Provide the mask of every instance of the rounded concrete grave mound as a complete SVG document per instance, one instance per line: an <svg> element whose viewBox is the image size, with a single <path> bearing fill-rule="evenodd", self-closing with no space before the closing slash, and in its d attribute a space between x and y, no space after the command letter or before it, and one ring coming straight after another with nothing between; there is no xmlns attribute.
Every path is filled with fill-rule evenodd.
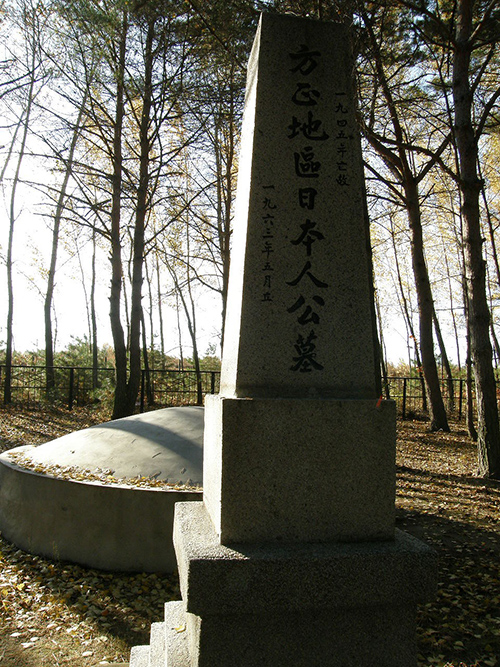
<svg viewBox="0 0 500 667"><path fill-rule="evenodd" d="M0 530L3 536L21 548L36 554L107 570L169 572L176 570L176 560L172 542L174 503L202 499L203 435L204 409L200 406L163 409L108 422L66 435L43 445L18 447L0 455Z"/></svg>

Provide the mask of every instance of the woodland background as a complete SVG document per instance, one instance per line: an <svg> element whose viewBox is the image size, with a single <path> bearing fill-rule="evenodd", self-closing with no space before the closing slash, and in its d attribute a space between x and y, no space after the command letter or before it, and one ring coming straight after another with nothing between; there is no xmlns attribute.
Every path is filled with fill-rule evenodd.
<svg viewBox="0 0 500 667"><path fill-rule="evenodd" d="M214 357L222 345L240 126L244 97L245 67L260 11L288 12L325 20L347 20L351 25L372 239L382 376L392 352L388 332L401 321L407 344L406 370L423 374L428 395L431 428L447 431L448 423L438 375L466 375L477 400L477 426L469 421L469 432L478 442L480 471L488 476L500 475L500 441L495 374L500 354L498 335L500 264L497 251L500 204L499 62L500 10L499 0L390 0L339 2L331 0L208 0L116 0L3 0L0 5L0 78L1 140L0 175L6 224L2 226L1 258L5 266L3 402L10 402L11 368L18 352L44 359L47 393L51 390L59 329L69 316L75 340L84 342L94 366L104 352L116 369L113 417L132 413L139 389L141 365L166 366L173 358L182 365L187 344L193 368L200 369L200 356ZM43 312L43 344L36 350L15 350L16 322L29 311L17 295L27 283L38 297L38 309ZM84 298L77 318L61 294L70 281L73 301ZM212 317L211 341L200 351L200 328ZM102 322L109 321L110 341L101 339Z"/></svg>

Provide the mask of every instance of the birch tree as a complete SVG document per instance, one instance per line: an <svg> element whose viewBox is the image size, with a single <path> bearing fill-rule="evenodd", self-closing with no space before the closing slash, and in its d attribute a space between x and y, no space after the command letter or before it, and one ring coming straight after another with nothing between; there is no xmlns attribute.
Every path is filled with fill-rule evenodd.
<svg viewBox="0 0 500 667"><path fill-rule="evenodd" d="M7 307L5 372L4 381L4 402L8 404L12 398L11 390L13 349L14 297L13 265L14 261L14 237L16 221L19 213L18 192L22 177L22 171L28 148L27 144L30 132L35 99L46 79L41 49L43 25L47 18L42 1L23 2L11 9L11 24L22 41L18 48L15 59L15 69L18 73L17 79L23 82L22 86L13 90L15 98L12 102L13 107L21 110L15 123L11 146L14 170L10 183L8 214L8 235L6 259Z"/></svg>

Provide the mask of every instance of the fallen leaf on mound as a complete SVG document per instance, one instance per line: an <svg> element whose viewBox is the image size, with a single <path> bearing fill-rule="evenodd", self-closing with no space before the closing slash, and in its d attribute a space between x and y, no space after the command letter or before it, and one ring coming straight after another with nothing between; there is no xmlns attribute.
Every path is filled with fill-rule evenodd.
<svg viewBox="0 0 500 667"><path fill-rule="evenodd" d="M200 485L162 480L155 477L147 477L139 476L132 478L116 478L111 470L97 468L93 470L71 466L60 466L56 464L42 464L33 460L27 452L8 452L8 457L15 465L35 473L69 481L98 483L104 485L115 485L149 489L158 489L168 491L195 491L199 492L203 489Z"/></svg>

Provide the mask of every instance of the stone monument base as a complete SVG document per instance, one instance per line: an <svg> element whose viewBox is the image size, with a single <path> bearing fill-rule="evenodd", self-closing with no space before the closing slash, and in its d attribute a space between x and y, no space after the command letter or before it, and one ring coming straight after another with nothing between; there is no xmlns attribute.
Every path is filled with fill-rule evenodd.
<svg viewBox="0 0 500 667"><path fill-rule="evenodd" d="M396 407L393 400L316 398L237 398L210 394L205 401L203 492L205 505L222 544L237 543L390 540L394 537L396 476L395 471Z"/></svg>
<svg viewBox="0 0 500 667"><path fill-rule="evenodd" d="M221 546L202 502L177 504L174 539L178 561L183 602L167 603L163 628L155 630L165 648L168 667L320 667L416 667L415 623L416 605L431 598L435 593L437 569L436 554L429 546L398 530L394 540L382 542L291 544Z"/></svg>

